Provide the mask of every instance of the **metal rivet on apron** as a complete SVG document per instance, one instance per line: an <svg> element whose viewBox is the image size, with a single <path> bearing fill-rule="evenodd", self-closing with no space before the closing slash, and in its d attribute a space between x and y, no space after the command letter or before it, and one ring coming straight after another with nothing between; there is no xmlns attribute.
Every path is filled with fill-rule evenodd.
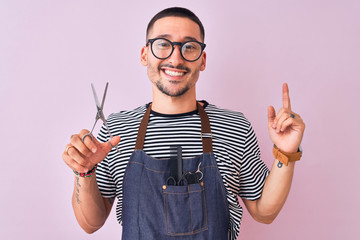
<svg viewBox="0 0 360 240"><path fill-rule="evenodd" d="M167 186L166 188L166 185L163 185L163 189L166 190Z"/></svg>
<svg viewBox="0 0 360 240"><path fill-rule="evenodd" d="M204 186L204 183L202 182L199 184L202 186Z"/></svg>

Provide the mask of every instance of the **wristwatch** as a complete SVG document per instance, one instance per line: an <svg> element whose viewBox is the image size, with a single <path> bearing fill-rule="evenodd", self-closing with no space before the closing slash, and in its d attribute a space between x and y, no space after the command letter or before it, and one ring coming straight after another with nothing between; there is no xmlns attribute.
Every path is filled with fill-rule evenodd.
<svg viewBox="0 0 360 240"><path fill-rule="evenodd" d="M299 152L293 153L287 153L283 152L275 145L274 144L273 150L273 154L275 158L287 166L289 162L299 161L302 155L302 149L300 145L298 151Z"/></svg>

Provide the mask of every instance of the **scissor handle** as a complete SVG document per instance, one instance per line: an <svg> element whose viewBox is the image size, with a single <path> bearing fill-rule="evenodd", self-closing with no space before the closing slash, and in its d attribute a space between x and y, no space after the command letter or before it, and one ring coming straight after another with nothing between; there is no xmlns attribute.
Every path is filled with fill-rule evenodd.
<svg viewBox="0 0 360 240"><path fill-rule="evenodd" d="M111 136L109 141L109 145L113 148L115 148L118 153L122 153L121 152L117 146L116 144L115 146L111 144L111 142L112 136Z"/></svg>
<svg viewBox="0 0 360 240"><path fill-rule="evenodd" d="M198 180L201 181L203 178L203 174L201 170L200 172L200 169L201 161L198 166L198 168L196 172L195 173L195 174L200 173L201 174L201 178L200 176Z"/></svg>
<svg viewBox="0 0 360 240"><path fill-rule="evenodd" d="M166 181L166 185L172 185L176 186L177 184L177 183L174 177L170 176L169 176Z"/></svg>
<svg viewBox="0 0 360 240"><path fill-rule="evenodd" d="M91 139L91 141L93 141L93 137L91 132L89 132L89 133L83 136L82 139L83 144L85 139L88 135Z"/></svg>
<svg viewBox="0 0 360 240"><path fill-rule="evenodd" d="M90 140L93 141L93 136L91 132L87 134L82 137L82 142L84 143L85 138L88 136L92 139ZM113 148L115 148L120 154L121 152L118 148L117 146L113 146L110 141L111 141L111 140L112 136L109 141L109 145Z"/></svg>
<svg viewBox="0 0 360 240"><path fill-rule="evenodd" d="M201 176L198 178L198 181L201 181L203 178L203 173L200 171L196 171L195 174L200 173Z"/></svg>

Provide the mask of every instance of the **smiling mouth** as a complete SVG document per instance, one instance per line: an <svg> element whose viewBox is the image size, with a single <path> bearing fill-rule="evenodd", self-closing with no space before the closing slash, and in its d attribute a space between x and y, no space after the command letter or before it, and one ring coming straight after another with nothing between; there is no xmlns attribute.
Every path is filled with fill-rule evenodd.
<svg viewBox="0 0 360 240"><path fill-rule="evenodd" d="M164 73L170 76L179 77L179 76L183 76L187 73L185 72L183 72L175 71L167 69L163 69Z"/></svg>

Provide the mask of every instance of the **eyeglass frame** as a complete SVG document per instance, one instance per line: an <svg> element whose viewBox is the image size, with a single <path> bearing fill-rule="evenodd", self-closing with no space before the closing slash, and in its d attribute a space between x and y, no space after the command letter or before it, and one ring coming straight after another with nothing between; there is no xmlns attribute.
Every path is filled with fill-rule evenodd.
<svg viewBox="0 0 360 240"><path fill-rule="evenodd" d="M169 58L172 54L174 52L175 46L176 45L180 46L180 53L183 59L189 62L194 62L198 60L201 56L206 46L206 44L195 40L193 40L182 42L173 42L165 38L159 37L161 38L158 38L148 39L146 46L150 43L150 48L152 53L155 58L162 60ZM168 41L172 46L172 50L169 55L169 56L165 58L161 58L155 55L154 51L153 50L152 45L154 41L159 40L157 39L162 39ZM201 51L199 55L199 57L194 60L189 60L184 57L182 52L181 50L183 46L190 42L194 42L198 43L201 47Z"/></svg>

